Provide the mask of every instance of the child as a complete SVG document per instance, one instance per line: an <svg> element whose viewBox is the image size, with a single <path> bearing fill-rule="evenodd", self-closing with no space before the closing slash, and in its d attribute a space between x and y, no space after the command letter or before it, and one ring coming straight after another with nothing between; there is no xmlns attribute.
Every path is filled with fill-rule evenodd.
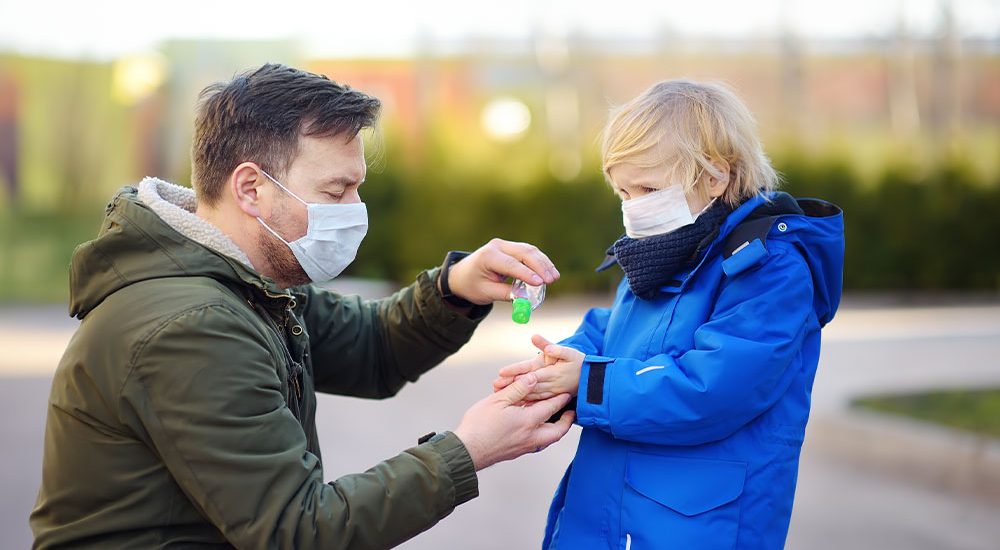
<svg viewBox="0 0 1000 550"><path fill-rule="evenodd" d="M844 246L841 210L828 202L798 199L773 191L778 179L762 148L751 113L731 91L719 85L677 80L659 83L612 114L603 134L602 150L604 175L621 199L626 234L610 248L603 269L617 263L626 273L611 308L590 309L576 333L556 346L537 335L532 340L544 355L503 368L494 384L499 390L518 376L534 370L538 383L530 401L565 392L577 395L576 422L583 427L576 456L558 488L550 510L543 549L782 549L791 513L800 451L809 411L811 390L819 357L821 328L832 319L840 300Z"/></svg>

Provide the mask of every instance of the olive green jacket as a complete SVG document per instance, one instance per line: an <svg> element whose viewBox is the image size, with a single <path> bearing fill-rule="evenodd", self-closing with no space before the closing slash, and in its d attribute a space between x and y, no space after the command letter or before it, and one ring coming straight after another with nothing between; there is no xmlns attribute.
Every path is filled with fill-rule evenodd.
<svg viewBox="0 0 1000 550"><path fill-rule="evenodd" d="M468 340L478 322L446 308L435 287L436 270L422 273L415 284L382 301L366 301L305 286L286 291L239 262L183 236L136 198L136 189L124 188L109 205L99 236L76 249L71 266L71 314L82 319L60 362L53 381L47 416L42 483L30 521L36 548L145 548L211 546L250 548L388 548L431 527L460 504L478 495L477 475L466 449L454 434L412 448L363 472L325 484L315 424L316 391L370 398L387 398L456 351Z"/></svg>

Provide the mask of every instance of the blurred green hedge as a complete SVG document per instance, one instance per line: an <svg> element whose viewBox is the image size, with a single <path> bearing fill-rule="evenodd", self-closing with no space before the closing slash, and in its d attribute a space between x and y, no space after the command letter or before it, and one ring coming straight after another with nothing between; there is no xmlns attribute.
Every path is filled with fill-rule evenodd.
<svg viewBox="0 0 1000 550"><path fill-rule="evenodd" d="M1000 181L984 181L960 159L945 160L929 170L889 167L871 183L864 180L847 161L835 158L813 160L805 154L785 154L777 165L784 178L782 189L794 195L823 198L841 206L845 210L846 242L845 287L850 289L889 290L1000 290ZM550 181L526 187L492 185L487 182L461 186L434 185L429 177L417 186L398 181L399 174L373 175L364 195L370 207L372 226L351 274L406 281L421 267L437 263L447 249L470 249L495 236L534 243L548 253L565 276L553 291L601 291L615 284L622 273L616 269L597 275L593 271L607 246L623 233L618 201L598 174L569 183Z"/></svg>
<svg viewBox="0 0 1000 550"><path fill-rule="evenodd" d="M438 264L448 249L473 249L493 237L531 242L550 254L564 277L552 292L603 291L612 287L622 275L616 268L600 274L592 272L607 246L622 233L619 204L596 168L587 168L579 180L510 184L501 167L472 181L428 169L407 169L390 165L384 170L371 172L361 194L369 207L371 227L350 275L407 282L420 270ZM1000 290L1000 182L980 176L959 158L941 161L932 169L885 168L875 179L860 177L849 162L835 158L817 158L792 152L775 161L785 180L783 189L795 195L824 198L840 205L845 211L847 242L845 288L876 290ZM8 210L0 214L0 302L62 301L67 299L67 267L73 246L95 234L104 202L68 214L35 214Z"/></svg>
<svg viewBox="0 0 1000 550"><path fill-rule="evenodd" d="M957 157L944 160L928 170L921 171L904 166L888 167L867 186L846 161L834 160L811 163L801 155L779 165L786 179L785 190L795 195L820 197L838 204L844 209L846 241L845 288L862 290L1000 290L1000 191L1000 180L990 181L974 172L968 163Z"/></svg>

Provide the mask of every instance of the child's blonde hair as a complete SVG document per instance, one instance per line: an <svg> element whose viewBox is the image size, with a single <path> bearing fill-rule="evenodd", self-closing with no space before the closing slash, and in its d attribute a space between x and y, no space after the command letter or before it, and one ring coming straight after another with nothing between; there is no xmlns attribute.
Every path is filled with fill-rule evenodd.
<svg viewBox="0 0 1000 550"><path fill-rule="evenodd" d="M608 170L621 163L643 163L638 158L650 159L640 166L652 168L666 162L669 166L667 176L673 180L686 182L685 192L693 190L707 198L705 185L698 185L707 173L721 179L724 175L713 163L729 167L729 184L721 198L733 207L756 194L777 188L778 177L762 147L756 128L756 122L750 111L730 89L722 84L695 82L687 80L668 80L656 84L631 101L613 111L602 135L602 163L605 176L611 182Z"/></svg>

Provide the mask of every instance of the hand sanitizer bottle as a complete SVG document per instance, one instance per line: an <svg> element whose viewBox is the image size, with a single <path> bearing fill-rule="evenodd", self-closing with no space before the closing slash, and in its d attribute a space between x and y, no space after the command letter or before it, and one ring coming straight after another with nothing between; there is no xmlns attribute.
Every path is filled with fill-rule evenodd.
<svg viewBox="0 0 1000 550"><path fill-rule="evenodd" d="M513 303L513 307L512 318L514 322L521 324L525 324L529 322L532 311L538 308L543 302L545 298L546 286L543 284L539 286L530 285L521 280L516 279L512 286L510 297Z"/></svg>

